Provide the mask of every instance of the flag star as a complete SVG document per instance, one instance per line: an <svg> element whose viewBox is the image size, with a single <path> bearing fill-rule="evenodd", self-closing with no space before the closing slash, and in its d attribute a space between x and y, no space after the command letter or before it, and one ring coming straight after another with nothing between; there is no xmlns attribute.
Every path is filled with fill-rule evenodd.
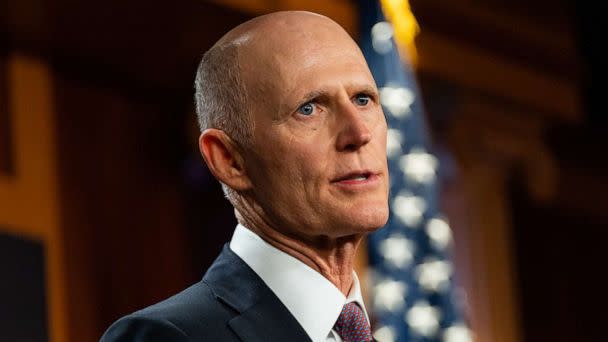
<svg viewBox="0 0 608 342"><path fill-rule="evenodd" d="M426 232L428 235L433 246L438 249L441 250L445 249L450 243L452 239L452 235L451 230L448 224L444 219L440 218L433 218L427 222L426 228Z"/></svg>
<svg viewBox="0 0 608 342"><path fill-rule="evenodd" d="M373 335L374 339L378 341L379 342L393 342L397 340L397 335L394 328L393 328L389 326L383 326L374 331Z"/></svg>
<svg viewBox="0 0 608 342"><path fill-rule="evenodd" d="M385 54L391 51L393 44L392 39L394 32L392 25L385 21L376 23L371 30L372 46L375 51L380 54Z"/></svg>
<svg viewBox="0 0 608 342"><path fill-rule="evenodd" d="M405 297L407 290L407 285L400 281L389 280L379 281L373 288L373 300L374 306L377 310L394 312L399 310L405 305Z"/></svg>
<svg viewBox="0 0 608 342"><path fill-rule="evenodd" d="M424 198L406 193L399 193L393 200L391 208L396 216L406 225L410 227L416 227L421 221L427 205Z"/></svg>
<svg viewBox="0 0 608 342"><path fill-rule="evenodd" d="M380 101L382 105L386 107L395 118L399 119L408 117L411 113L410 106L413 104L415 97L413 93L410 89L399 86L393 86L388 84L380 89Z"/></svg>
<svg viewBox="0 0 608 342"><path fill-rule="evenodd" d="M412 151L401 158L399 164L401 170L405 173L406 177L418 183L422 183L427 184L435 180L437 166L438 164L437 158L431 154L427 153L424 149L418 148L413 148Z"/></svg>
<svg viewBox="0 0 608 342"><path fill-rule="evenodd" d="M408 324L413 330L413 331L422 336L429 337L433 336L438 332L439 326L439 321L441 314L437 308L431 306L424 301L418 301L405 315L405 319Z"/></svg>
<svg viewBox="0 0 608 342"><path fill-rule="evenodd" d="M443 338L443 342L472 342L473 340L471 331L468 328L461 324L457 324L449 327L444 331Z"/></svg>
<svg viewBox="0 0 608 342"><path fill-rule="evenodd" d="M398 235L392 235L381 242L379 246L380 251L383 256L389 263L398 268L404 268L410 265L412 261L415 247L413 243L405 237Z"/></svg>
<svg viewBox="0 0 608 342"><path fill-rule="evenodd" d="M390 158L400 155L402 151L401 146L403 142L403 137L401 133L398 129L391 129L393 128L387 130L387 156Z"/></svg>
<svg viewBox="0 0 608 342"><path fill-rule="evenodd" d="M429 291L443 291L448 288L450 277L452 273L452 267L450 263L442 260L430 260L419 265L416 269L416 276L419 283L423 288Z"/></svg>

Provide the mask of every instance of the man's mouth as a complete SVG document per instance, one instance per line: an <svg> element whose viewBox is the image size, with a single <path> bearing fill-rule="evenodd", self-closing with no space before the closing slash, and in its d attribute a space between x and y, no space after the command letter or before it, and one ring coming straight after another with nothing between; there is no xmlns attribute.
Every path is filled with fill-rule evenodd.
<svg viewBox="0 0 608 342"><path fill-rule="evenodd" d="M358 171L349 173L338 177L332 181L333 183L350 184L355 184L368 181L377 178L378 174L366 170L364 171Z"/></svg>

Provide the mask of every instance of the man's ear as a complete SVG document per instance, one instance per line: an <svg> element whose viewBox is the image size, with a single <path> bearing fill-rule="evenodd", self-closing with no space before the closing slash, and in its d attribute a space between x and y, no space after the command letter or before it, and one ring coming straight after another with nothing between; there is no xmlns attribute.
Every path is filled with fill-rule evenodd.
<svg viewBox="0 0 608 342"><path fill-rule="evenodd" d="M224 131L216 129L207 129L199 136L199 149L209 169L217 179L233 189L240 191L249 189L252 185L244 167L244 158L235 143Z"/></svg>

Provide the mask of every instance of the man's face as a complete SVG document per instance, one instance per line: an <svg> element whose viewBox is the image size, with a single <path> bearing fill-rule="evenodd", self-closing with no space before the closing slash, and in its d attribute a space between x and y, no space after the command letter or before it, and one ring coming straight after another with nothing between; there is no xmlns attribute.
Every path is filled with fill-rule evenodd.
<svg viewBox="0 0 608 342"><path fill-rule="evenodd" d="M254 127L252 146L245 155L246 168L253 185L253 196L272 225L283 232L306 239L335 238L372 231L384 225L388 217L388 176L386 156L386 121L380 105L376 86L363 57L354 42L342 31L330 26L294 34L297 38L290 41L266 42L257 53L262 56L254 62L243 61L242 68L247 84L256 90L250 95Z"/></svg>

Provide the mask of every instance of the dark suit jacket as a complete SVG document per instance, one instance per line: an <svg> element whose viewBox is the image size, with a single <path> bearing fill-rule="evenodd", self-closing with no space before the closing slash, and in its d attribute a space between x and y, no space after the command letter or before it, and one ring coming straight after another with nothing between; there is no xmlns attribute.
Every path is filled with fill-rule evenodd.
<svg viewBox="0 0 608 342"><path fill-rule="evenodd" d="M222 252L200 282L170 298L120 319L110 326L101 338L101 342L120 341L147 341L207 341L218 342L227 341L268 342L277 341L302 342L311 340L297 321L275 295L249 266L225 245Z"/></svg>

